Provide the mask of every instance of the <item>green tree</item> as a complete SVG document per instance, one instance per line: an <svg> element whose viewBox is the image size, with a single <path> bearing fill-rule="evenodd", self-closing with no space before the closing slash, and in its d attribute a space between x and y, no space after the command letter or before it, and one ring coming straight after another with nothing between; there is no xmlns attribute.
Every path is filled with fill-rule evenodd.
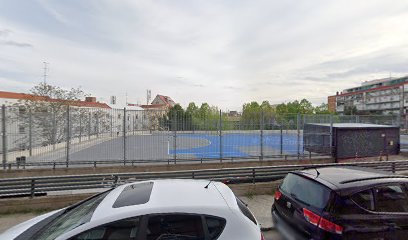
<svg viewBox="0 0 408 240"><path fill-rule="evenodd" d="M306 99L302 99L299 104L299 112L296 113L307 114L313 114L314 112L314 108L311 102Z"/></svg>
<svg viewBox="0 0 408 240"><path fill-rule="evenodd" d="M180 131L184 130L185 122L185 112L181 105L177 104L170 108L170 109L167 114L168 123L170 131Z"/></svg>
<svg viewBox="0 0 408 240"><path fill-rule="evenodd" d="M330 111L328 109L328 104L324 103L320 104L320 105L315 107L315 111L314 109L315 114L330 114Z"/></svg>
<svg viewBox="0 0 408 240"><path fill-rule="evenodd" d="M197 115L199 109L195 103L194 102L190 102L192 103L189 103L188 108L187 106L186 113L192 114L190 115L194 116Z"/></svg>

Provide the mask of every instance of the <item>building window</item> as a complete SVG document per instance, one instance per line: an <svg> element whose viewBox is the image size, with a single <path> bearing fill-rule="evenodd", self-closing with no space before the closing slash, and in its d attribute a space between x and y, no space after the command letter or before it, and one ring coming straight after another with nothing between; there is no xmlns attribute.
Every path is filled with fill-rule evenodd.
<svg viewBox="0 0 408 240"><path fill-rule="evenodd" d="M118 114L118 119L121 119L121 114Z"/></svg>
<svg viewBox="0 0 408 240"><path fill-rule="evenodd" d="M26 112L26 108L22 106L20 106L19 109L19 114L25 114Z"/></svg>
<svg viewBox="0 0 408 240"><path fill-rule="evenodd" d="M24 134L25 132L25 127L23 126L19 126L19 132L20 134Z"/></svg>

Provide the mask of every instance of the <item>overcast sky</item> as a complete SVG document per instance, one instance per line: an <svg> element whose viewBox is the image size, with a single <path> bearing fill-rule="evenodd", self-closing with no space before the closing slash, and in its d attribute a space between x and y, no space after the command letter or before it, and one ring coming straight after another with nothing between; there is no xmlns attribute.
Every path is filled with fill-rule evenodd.
<svg viewBox="0 0 408 240"><path fill-rule="evenodd" d="M80 86L87 92L107 101L112 94L123 98L127 92L129 101L145 103L146 89L152 89L152 95L159 94L168 95L184 106L193 101L197 103L206 102L226 110L239 110L244 102L268 100L273 104L304 98L310 99L315 104L327 101L327 96L345 88L352 87L366 80L408 74L408 1L343 0L339 1L317 0L264 0L233 0L227 1L213 0L170 0L162 1L146 0L110 1L96 0L92 1L80 0L59 1L45 0L0 0L0 90L26 92L34 85L42 81L43 61L49 62L48 83L68 88Z"/></svg>

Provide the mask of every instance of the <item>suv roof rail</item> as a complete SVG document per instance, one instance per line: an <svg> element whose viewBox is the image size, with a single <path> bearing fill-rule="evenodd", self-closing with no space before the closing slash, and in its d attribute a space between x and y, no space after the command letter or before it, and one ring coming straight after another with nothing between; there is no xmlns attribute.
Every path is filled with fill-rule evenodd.
<svg viewBox="0 0 408 240"><path fill-rule="evenodd" d="M395 178L407 178L408 180L408 176L396 175L394 176L380 176L372 177L362 178L347 180L339 182L341 184L351 183L354 182L370 180L380 179Z"/></svg>

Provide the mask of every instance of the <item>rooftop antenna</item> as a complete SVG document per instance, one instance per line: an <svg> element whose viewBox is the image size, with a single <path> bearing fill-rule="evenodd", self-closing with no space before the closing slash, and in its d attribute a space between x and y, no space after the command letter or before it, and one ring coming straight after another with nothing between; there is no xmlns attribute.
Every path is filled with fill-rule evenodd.
<svg viewBox="0 0 408 240"><path fill-rule="evenodd" d="M212 181L211 179L208 184L203 188L208 189L209 185L213 182Z"/></svg>
<svg viewBox="0 0 408 240"><path fill-rule="evenodd" d="M317 173L316 179L320 174L320 173L317 168L314 168Z"/></svg>
<svg viewBox="0 0 408 240"><path fill-rule="evenodd" d="M127 106L128 102L128 96L126 91L125 96L125 102L126 100L125 106Z"/></svg>
<svg viewBox="0 0 408 240"><path fill-rule="evenodd" d="M44 64L43 71L44 71L43 74L43 83L46 84L46 80L48 75L47 76L48 66L47 66L49 63L45 61L42 63Z"/></svg>

